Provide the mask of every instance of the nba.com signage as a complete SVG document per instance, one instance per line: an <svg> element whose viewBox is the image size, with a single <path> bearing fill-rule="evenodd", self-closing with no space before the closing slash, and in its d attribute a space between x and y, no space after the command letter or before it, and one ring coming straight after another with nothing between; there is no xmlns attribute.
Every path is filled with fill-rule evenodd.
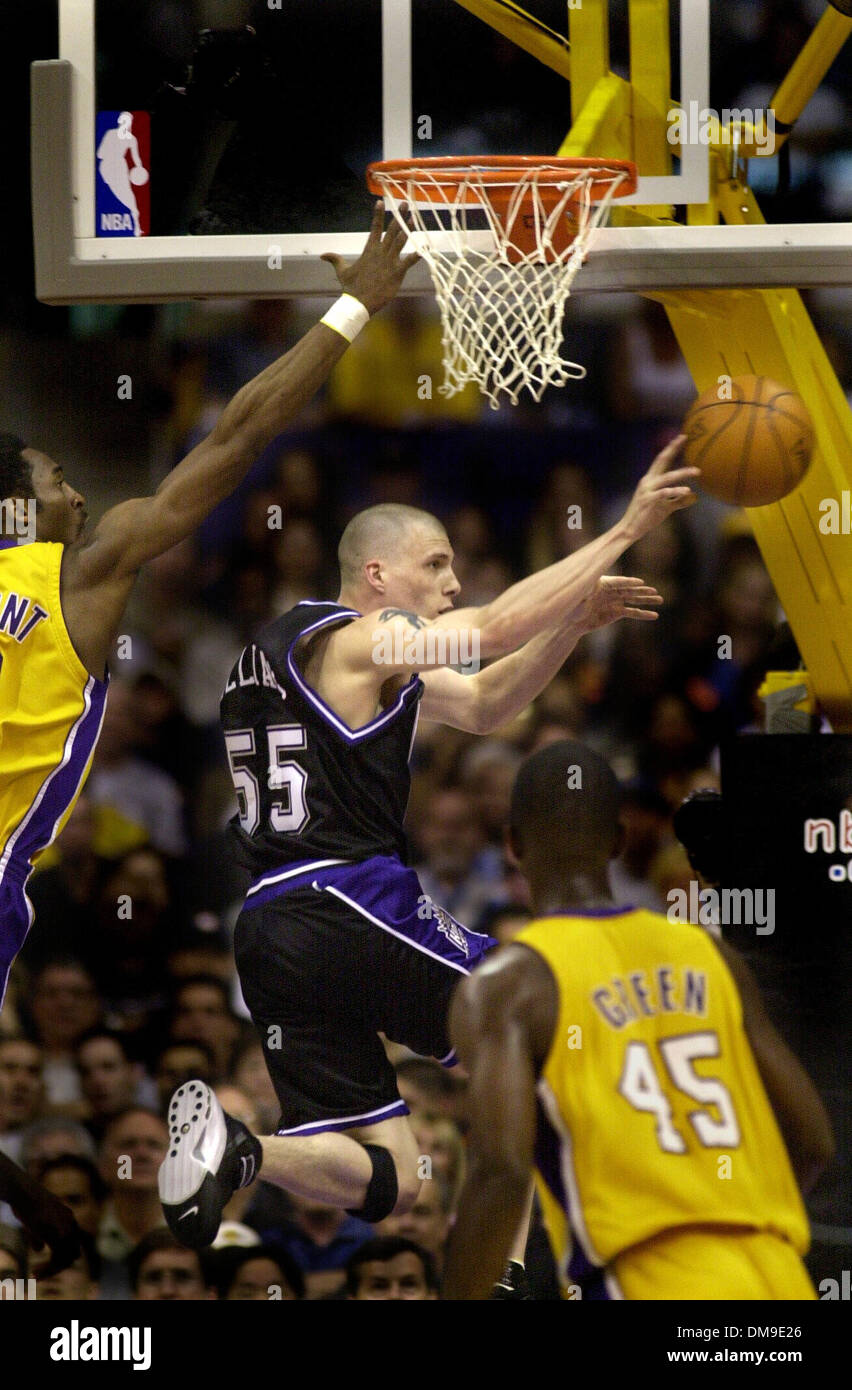
<svg viewBox="0 0 852 1390"><path fill-rule="evenodd" d="M96 235L100 237L146 236L150 234L150 119L148 111L99 111L96 118L95 174L96 180Z"/></svg>

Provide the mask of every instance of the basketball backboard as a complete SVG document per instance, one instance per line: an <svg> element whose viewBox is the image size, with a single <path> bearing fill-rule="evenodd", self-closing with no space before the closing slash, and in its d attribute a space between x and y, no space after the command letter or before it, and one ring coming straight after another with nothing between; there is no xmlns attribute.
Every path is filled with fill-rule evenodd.
<svg viewBox="0 0 852 1390"><path fill-rule="evenodd" d="M852 159L837 171L838 194L814 218L806 196L794 205L795 222L725 226L700 221L708 196L713 106L733 86L711 74L713 27L728 7L706 0L574 0L413 0L270 0L222 5L186 2L182 25L158 30L154 3L115 7L109 0L59 0L60 58L33 65L32 169L37 296L46 303L185 300L193 297L332 295L337 283L321 252L359 253L371 210L363 173L371 160L419 155L581 153L563 148L569 129L587 153L615 155L626 141L639 168L639 187L620 223L600 230L575 291L852 283L852 221ZM749 160L748 176L770 194L778 175L778 156ZM430 292L426 267L416 266L405 286L409 293ZM823 100L824 120L842 127L849 111ZM757 85L749 98L766 108L773 89ZM665 225L641 225L645 208L667 217ZM226 13L231 28L200 31ZM745 172L732 145L731 172ZM737 91L749 96L747 71Z"/></svg>

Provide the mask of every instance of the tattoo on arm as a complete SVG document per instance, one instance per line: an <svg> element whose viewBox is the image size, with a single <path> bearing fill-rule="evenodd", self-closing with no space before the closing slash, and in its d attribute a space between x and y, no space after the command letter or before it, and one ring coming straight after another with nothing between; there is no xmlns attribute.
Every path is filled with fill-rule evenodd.
<svg viewBox="0 0 852 1390"><path fill-rule="evenodd" d="M408 611L396 608L387 608L380 614L379 621L384 622L394 617L400 616L406 618L413 627L417 629L422 629L425 625L424 621L416 614Z"/></svg>

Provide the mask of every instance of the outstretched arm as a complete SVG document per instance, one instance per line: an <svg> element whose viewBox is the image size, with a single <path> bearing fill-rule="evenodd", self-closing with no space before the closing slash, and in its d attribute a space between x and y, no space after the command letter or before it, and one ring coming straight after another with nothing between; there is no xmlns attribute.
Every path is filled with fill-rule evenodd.
<svg viewBox="0 0 852 1390"><path fill-rule="evenodd" d="M238 486L260 454L310 400L345 351L348 340L335 329L319 322L289 351L244 386L228 404L211 433L170 472L153 496L124 502L107 512L88 541L75 552L76 565L87 583L134 574L141 565L191 534L211 511ZM414 256L401 256L406 234L395 221L385 233L383 205L378 203L363 254L351 267L338 257L331 258L345 292L359 301L370 315L394 297Z"/></svg>
<svg viewBox="0 0 852 1390"><path fill-rule="evenodd" d="M688 483L701 472L695 467L670 468L686 437L680 435L659 453L638 486L623 517L614 527L573 554L516 583L483 607L449 610L432 619L392 608L377 614L371 612L340 629L329 639L339 665L350 674L381 670L382 680L393 674L442 668L456 664L453 650L472 651L484 659L506 656L548 629L565 626L575 609L594 593L598 581L631 545L677 510L688 507L697 500Z"/></svg>
<svg viewBox="0 0 852 1390"><path fill-rule="evenodd" d="M0 1200L7 1202L27 1233L35 1249L40 1250L46 1244L51 1252L51 1258L42 1272L42 1277L55 1274L69 1267L80 1254L80 1230L70 1208L33 1179L4 1154L0 1152Z"/></svg>
<svg viewBox="0 0 852 1390"><path fill-rule="evenodd" d="M425 688L421 703L421 717L479 734L488 733L512 719L537 697L559 671L583 635L624 617L653 622L657 615L648 605L658 606L663 600L657 591L636 577L602 576L592 595L578 607L564 626L549 629L512 654L497 660L475 675L465 676L451 669L428 671L421 677Z"/></svg>

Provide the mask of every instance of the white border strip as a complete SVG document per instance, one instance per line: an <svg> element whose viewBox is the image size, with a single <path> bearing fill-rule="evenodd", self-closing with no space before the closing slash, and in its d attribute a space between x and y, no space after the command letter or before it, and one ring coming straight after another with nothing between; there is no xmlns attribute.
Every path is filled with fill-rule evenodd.
<svg viewBox="0 0 852 1390"><path fill-rule="evenodd" d="M95 0L59 0L59 55L73 65L72 106L72 133L74 208L74 233L76 238L94 238L95 232Z"/></svg>
<svg viewBox="0 0 852 1390"><path fill-rule="evenodd" d="M412 25L411 0L382 0L382 76L383 98L383 159L408 158L412 153L413 112L412 105Z"/></svg>
<svg viewBox="0 0 852 1390"><path fill-rule="evenodd" d="M695 102L700 112L709 106L710 30L709 0L680 0L680 105L687 110L689 102ZM680 174L641 177L635 194L618 199L620 205L640 205L706 203L709 198L709 146L685 145L680 148Z"/></svg>

